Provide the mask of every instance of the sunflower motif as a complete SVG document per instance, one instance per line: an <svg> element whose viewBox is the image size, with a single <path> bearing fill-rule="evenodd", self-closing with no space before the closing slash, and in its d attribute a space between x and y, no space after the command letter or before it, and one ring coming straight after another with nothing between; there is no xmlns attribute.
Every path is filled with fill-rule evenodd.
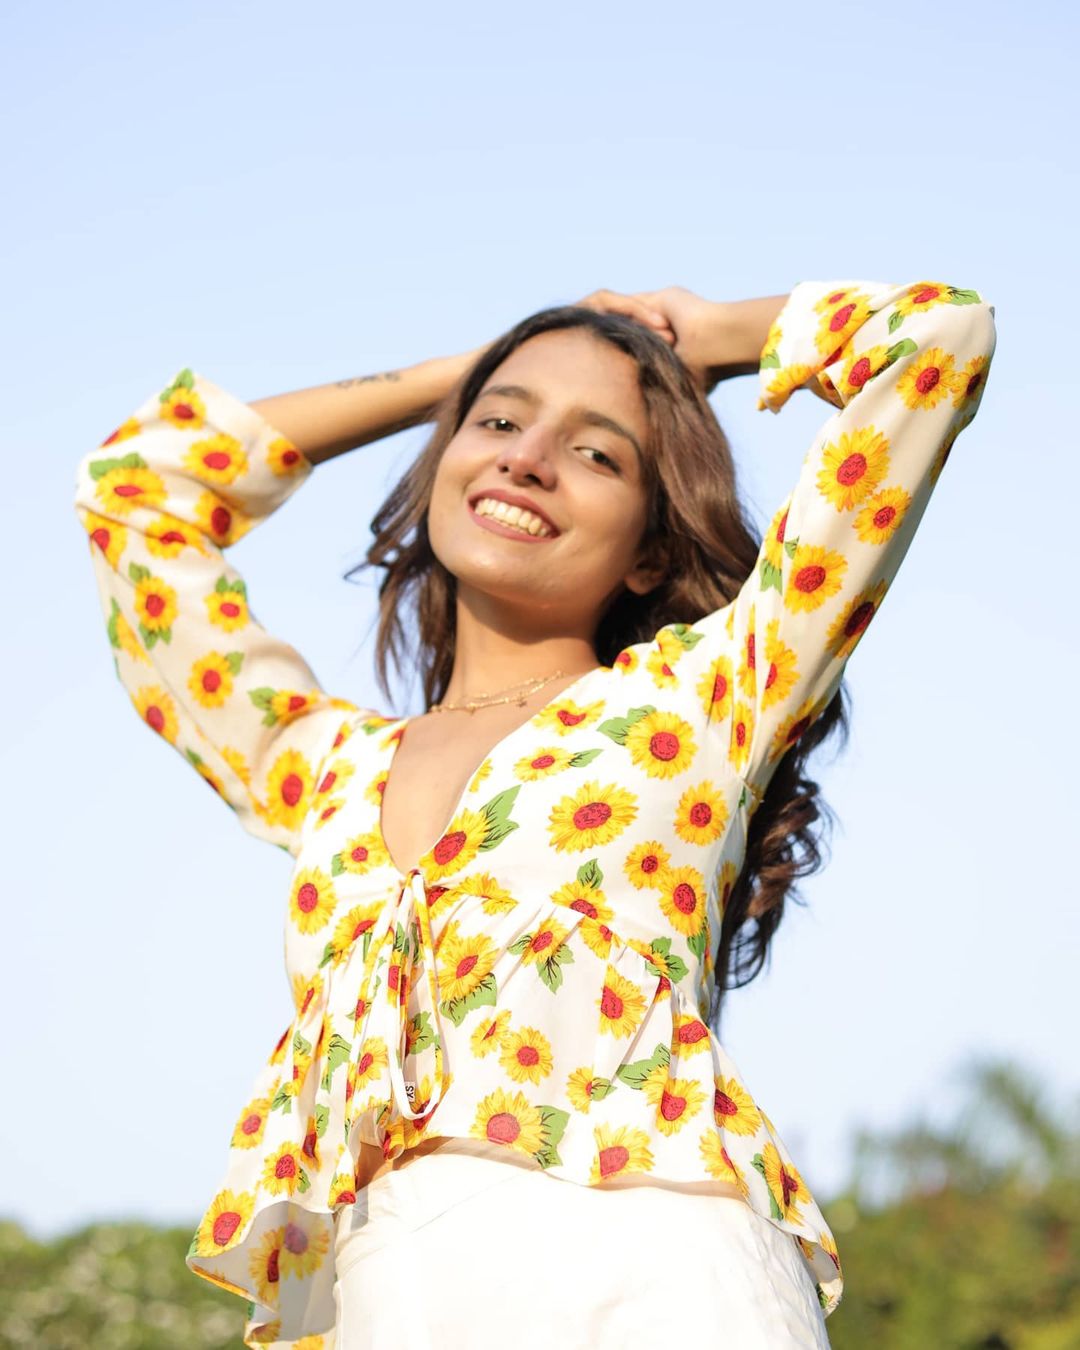
<svg viewBox="0 0 1080 1350"><path fill-rule="evenodd" d="M819 546L800 543L796 548L784 595L784 604L790 612L812 612L841 590L843 578L848 566L847 560L841 553Z"/></svg>
<svg viewBox="0 0 1080 1350"><path fill-rule="evenodd" d="M784 702L797 682L799 674L798 656L795 650L784 643L779 636L779 620L773 618L766 626L764 646L764 657L766 673L760 704L763 710Z"/></svg>
<svg viewBox="0 0 1080 1350"><path fill-rule="evenodd" d="M167 635L178 614L176 591L159 578L145 574L136 583L134 602L142 633Z"/></svg>
<svg viewBox="0 0 1080 1350"><path fill-rule="evenodd" d="M716 1124L731 1133L747 1136L753 1135L761 1128L762 1120L760 1111L742 1084L735 1079L716 1075L714 1079L715 1089L713 1107Z"/></svg>
<svg viewBox="0 0 1080 1350"><path fill-rule="evenodd" d="M467 790L469 794L475 793L481 785L490 775L492 771L492 762L490 756L483 760L470 782Z"/></svg>
<svg viewBox="0 0 1080 1350"><path fill-rule="evenodd" d="M607 924L586 919L581 920L577 930L585 944L598 958L606 961L610 956L612 946L615 941L615 935L613 931Z"/></svg>
<svg viewBox="0 0 1080 1350"><path fill-rule="evenodd" d="M554 848L559 851L581 851L600 847L612 841L630 825L637 815L636 795L613 784L601 785L597 780L586 782L573 796L564 796L553 808L549 816L548 831Z"/></svg>
<svg viewBox="0 0 1080 1350"><path fill-rule="evenodd" d="M660 875L670 863L670 854L663 844L656 840L648 840L635 846L626 857L623 866L624 873L636 889L655 888L659 883Z"/></svg>
<svg viewBox="0 0 1080 1350"><path fill-rule="evenodd" d="M273 714L275 721L269 725L278 723L287 724L308 711L321 700L318 691L303 692L292 690L268 691L266 702L266 711Z"/></svg>
<svg viewBox="0 0 1080 1350"><path fill-rule="evenodd" d="M551 894L551 900L555 903L566 907L595 921L605 921L614 918L614 912L601 889L593 887L578 878L564 884Z"/></svg>
<svg viewBox="0 0 1080 1350"><path fill-rule="evenodd" d="M355 766L353 762L339 755L328 765L315 789L315 797L316 803L331 792L340 791L349 781L355 773Z"/></svg>
<svg viewBox="0 0 1080 1350"><path fill-rule="evenodd" d="M493 874L482 872L471 874L461 879L446 892L446 898L456 900L465 897L480 899L482 912L491 916L510 912L517 907L518 902L506 888L500 884Z"/></svg>
<svg viewBox="0 0 1080 1350"><path fill-rule="evenodd" d="M367 785L364 790L364 800L380 809L387 779L385 770L378 773Z"/></svg>
<svg viewBox="0 0 1080 1350"><path fill-rule="evenodd" d="M531 1156L536 1154L543 1145L542 1118L540 1110L530 1104L519 1091L508 1092L497 1088L479 1102L474 1122L470 1127L470 1135L485 1141L510 1147Z"/></svg>
<svg viewBox="0 0 1080 1350"><path fill-rule="evenodd" d="M685 771L692 762L697 750L690 724L674 712L658 711L641 716L625 733L625 742L633 763L651 778L670 779Z"/></svg>
<svg viewBox="0 0 1080 1350"><path fill-rule="evenodd" d="M506 1031L501 1038L500 1051L500 1064L509 1076L517 1083L531 1082L536 1086L552 1072L553 1058L551 1044L538 1028L523 1027L515 1031Z"/></svg>
<svg viewBox="0 0 1080 1350"><path fill-rule="evenodd" d="M832 380L845 406L862 390L865 385L889 364L889 347L884 344L878 344L860 353L853 353L845 359L839 373L833 375Z"/></svg>
<svg viewBox="0 0 1080 1350"><path fill-rule="evenodd" d="M445 1001L449 1003L468 998L493 971L500 953L497 945L484 933L464 935L455 930L447 930L443 935L438 952L439 971L438 976L440 990Z"/></svg>
<svg viewBox="0 0 1080 1350"><path fill-rule="evenodd" d="M158 474L145 467L126 467L118 465L98 474L102 461L90 464L90 469L96 478L96 495L104 510L121 517L128 517L137 507L144 506L160 509L168 498L164 482Z"/></svg>
<svg viewBox="0 0 1080 1350"><path fill-rule="evenodd" d="M226 433L218 433L211 437L193 442L184 456L183 463L197 478L214 486L224 486L232 483L247 470L247 457L241 444L237 439Z"/></svg>
<svg viewBox="0 0 1080 1350"><path fill-rule="evenodd" d="M685 842L706 846L722 836L728 819L728 809L726 801L710 780L704 780L697 785L687 788L683 793L676 808L675 831Z"/></svg>
<svg viewBox="0 0 1080 1350"><path fill-rule="evenodd" d="M368 1036L363 1040L358 1057L350 1064L349 1077L353 1092L363 1090L381 1079L388 1069L388 1049L384 1039L376 1036Z"/></svg>
<svg viewBox="0 0 1080 1350"><path fill-rule="evenodd" d="M747 702L739 701L734 707L729 745L729 761L737 773L742 773L748 761L753 737L754 723L754 715L751 706Z"/></svg>
<svg viewBox="0 0 1080 1350"><path fill-rule="evenodd" d="M330 1248L330 1231L328 1226L322 1222L322 1216L312 1216L313 1227L310 1231L299 1222L302 1211L296 1206L290 1206L288 1212L296 1216L285 1225L281 1245L279 1264L281 1276L302 1279L309 1277L323 1265Z"/></svg>
<svg viewBox="0 0 1080 1350"><path fill-rule="evenodd" d="M814 367L804 363L793 363L778 370L777 374L771 379L764 392L759 398L758 409L763 410L767 408L778 411L798 388L802 387L814 372Z"/></svg>
<svg viewBox="0 0 1080 1350"><path fill-rule="evenodd" d="M640 664L640 657L638 651L631 645L618 653L613 664L613 669L625 675L630 674L637 670Z"/></svg>
<svg viewBox="0 0 1080 1350"><path fill-rule="evenodd" d="M121 610L116 598L111 596L111 614L106 628L111 645L127 654L132 660L142 664L151 664L150 659Z"/></svg>
<svg viewBox="0 0 1080 1350"><path fill-rule="evenodd" d="M198 496L194 504L194 513L199 526L216 544L223 547L235 543L255 525L252 518L208 488Z"/></svg>
<svg viewBox="0 0 1080 1350"><path fill-rule="evenodd" d="M854 650L880 607L887 590L887 581L879 580L867 589L850 598L830 625L826 637L826 648L836 661L846 661Z"/></svg>
<svg viewBox="0 0 1080 1350"><path fill-rule="evenodd" d="M473 862L488 836L489 824L485 814L463 808L453 819L443 835L434 846L420 861L421 870L430 881L438 881L459 871Z"/></svg>
<svg viewBox="0 0 1080 1350"><path fill-rule="evenodd" d="M232 693L234 668L238 665L239 653L230 654L232 658L212 650L192 664L188 687L200 705L207 708L221 707Z"/></svg>
<svg viewBox="0 0 1080 1350"><path fill-rule="evenodd" d="M811 1197L800 1175L791 1163L782 1159L774 1144L766 1143L761 1155L763 1173L772 1199L782 1219L797 1224L803 1222L803 1216L798 1207L798 1202L811 1202Z"/></svg>
<svg viewBox="0 0 1080 1350"><path fill-rule="evenodd" d="M358 834L347 840L339 853L335 855L335 869L363 876L375 868L385 865L389 862L389 855L377 832L371 831Z"/></svg>
<svg viewBox="0 0 1080 1350"><path fill-rule="evenodd" d="M652 649L647 655L645 665L655 687L661 690L669 690L677 688L679 683L677 675L674 668L679 657L662 650ZM684 654L681 646L679 655Z"/></svg>
<svg viewBox="0 0 1080 1350"><path fill-rule="evenodd" d="M594 722L602 715L606 708L606 702L602 699L589 704L583 705L567 699L541 708L531 720L532 725L544 731L553 731L560 735L565 735Z"/></svg>
<svg viewBox="0 0 1080 1350"><path fill-rule="evenodd" d="M195 1236L195 1250L199 1256L212 1256L236 1246L251 1220L254 1210L254 1195L248 1192L236 1192L225 1188L217 1194L203 1217Z"/></svg>
<svg viewBox="0 0 1080 1350"><path fill-rule="evenodd" d="M918 353L906 365L896 384L897 392L909 408L933 409L943 400L952 399L955 376L954 358L942 348L935 346Z"/></svg>
<svg viewBox="0 0 1080 1350"><path fill-rule="evenodd" d="M524 756L514 764L513 771L516 777L527 782L538 781L563 771L572 763L573 753L562 748L551 746L538 747L534 753Z"/></svg>
<svg viewBox="0 0 1080 1350"><path fill-rule="evenodd" d="M314 784L314 775L308 760L298 751L290 749L282 752L268 771L266 779L265 804L266 816L271 823L280 824L291 830L298 828L307 811Z"/></svg>
<svg viewBox="0 0 1080 1350"><path fill-rule="evenodd" d="M899 486L889 486L876 493L857 514L854 520L855 529L858 537L862 542L877 546L883 545L895 534L911 504L912 498L905 489Z"/></svg>
<svg viewBox="0 0 1080 1350"><path fill-rule="evenodd" d="M750 1189L742 1170L733 1162L715 1131L708 1130L699 1137L699 1150L706 1169L711 1177L735 1185L745 1200L749 1197Z"/></svg>
<svg viewBox="0 0 1080 1350"><path fill-rule="evenodd" d="M171 743L175 743L179 729L177 708L170 696L159 686L141 686L135 693L132 700L140 716L152 729Z"/></svg>
<svg viewBox="0 0 1080 1350"><path fill-rule="evenodd" d="M356 1183L353 1176L336 1174L331 1180L329 1187L329 1200L332 1208L335 1209L342 1205L355 1204L357 1199Z"/></svg>
<svg viewBox="0 0 1080 1350"><path fill-rule="evenodd" d="M231 1147L243 1149L252 1148L261 1143L265 1129L266 1120L270 1107L270 1097L260 1097L248 1102L240 1114L232 1135Z"/></svg>
<svg viewBox="0 0 1080 1350"><path fill-rule="evenodd" d="M199 430L205 424L206 410L203 399L195 390L193 373L185 368L162 395L159 404L159 413L161 420L181 430Z"/></svg>
<svg viewBox="0 0 1080 1350"><path fill-rule="evenodd" d="M103 449L142 433L142 425L137 417L131 416L104 440L99 448Z"/></svg>
<svg viewBox="0 0 1080 1350"><path fill-rule="evenodd" d="M209 619L211 623L227 632L231 632L244 627L248 624L250 617L245 590L241 586L216 589L204 597Z"/></svg>
<svg viewBox="0 0 1080 1350"><path fill-rule="evenodd" d="M126 527L87 509L79 508L78 515L89 536L90 543L99 549L111 567L116 569L126 546L128 532Z"/></svg>
<svg viewBox="0 0 1080 1350"><path fill-rule="evenodd" d="M266 456L267 462L273 473L279 477L289 477L303 473L306 466L305 457L295 445L282 435L268 443Z"/></svg>
<svg viewBox="0 0 1080 1350"><path fill-rule="evenodd" d="M908 287L905 293L893 303L895 312L904 317L912 313L921 312L944 303L950 303L951 288L944 284L928 281L914 283Z"/></svg>
<svg viewBox="0 0 1080 1350"><path fill-rule="evenodd" d="M730 655L722 654L709 664L695 686L700 702L709 719L718 722L724 721L730 711L733 687L733 669Z"/></svg>
<svg viewBox="0 0 1080 1350"><path fill-rule="evenodd" d="M323 977L317 972L307 975L299 971L292 976L291 984L294 1007L298 1019L305 1017L309 1006L320 999L324 986Z"/></svg>
<svg viewBox="0 0 1080 1350"><path fill-rule="evenodd" d="M827 443L821 453L821 465L816 476L816 485L819 492L839 512L850 511L878 489L888 474L891 463L888 438L874 426L865 426L843 433L837 441Z"/></svg>
<svg viewBox="0 0 1080 1350"><path fill-rule="evenodd" d="M707 889L702 873L691 865L666 868L660 880L658 901L661 909L671 925L677 932L689 938L698 937L702 932L706 921L707 907Z"/></svg>
<svg viewBox="0 0 1080 1350"><path fill-rule="evenodd" d="M596 1149L590 1171L589 1184L594 1186L618 1176L634 1173L647 1173L653 1169L654 1161L649 1145L649 1136L642 1130L628 1126L596 1125L593 1130Z"/></svg>
<svg viewBox="0 0 1080 1350"><path fill-rule="evenodd" d="M620 1039L628 1037L635 1031L645 1014L646 1008L645 998L638 986L622 975L609 962L600 997L595 1002L600 1011L599 1031Z"/></svg>
<svg viewBox="0 0 1080 1350"><path fill-rule="evenodd" d="M373 931L383 907L380 902L376 901L366 905L355 906L347 911L339 920L335 926L328 947L328 955L336 967L342 962L352 946L358 942L363 942L367 934Z"/></svg>
<svg viewBox="0 0 1080 1350"><path fill-rule="evenodd" d="M226 746L221 751L221 757L245 786L249 785L251 777L250 770L245 757L238 749Z"/></svg>
<svg viewBox="0 0 1080 1350"><path fill-rule="evenodd" d="M332 880L317 868L307 867L299 870L294 878L290 896L289 909L290 918L301 933L309 934L318 931L330 920L337 902Z"/></svg>
<svg viewBox="0 0 1080 1350"><path fill-rule="evenodd" d="M825 310L815 336L815 345L825 358L824 364L829 366L849 339L865 322L871 314L869 297L859 291L849 290L838 304Z"/></svg>
<svg viewBox="0 0 1080 1350"><path fill-rule="evenodd" d="M952 379L953 407L958 409L970 404L975 404L981 395L989 363L988 358L981 354L972 358L960 369L954 372Z"/></svg>
<svg viewBox="0 0 1080 1350"><path fill-rule="evenodd" d="M494 1014L484 1017L477 1025L470 1036L470 1046L473 1054L478 1058L484 1058L500 1048L503 1035L507 1030L511 1015L510 1010L505 1009Z"/></svg>
<svg viewBox="0 0 1080 1350"><path fill-rule="evenodd" d="M204 552L201 534L185 521L163 512L146 527L145 537L148 550L153 556L171 560L181 554L185 548L191 548L200 553Z"/></svg>
<svg viewBox="0 0 1080 1350"><path fill-rule="evenodd" d="M648 1075L642 1086L646 1099L656 1107L655 1123L660 1132L669 1136L676 1134L697 1114L707 1098L706 1090L693 1079L668 1077L665 1070L662 1075Z"/></svg>
<svg viewBox="0 0 1080 1350"><path fill-rule="evenodd" d="M711 1052L711 1041L709 1029L702 1018L691 1013L677 1013L673 1020L672 1055L682 1059Z"/></svg>
<svg viewBox="0 0 1080 1350"><path fill-rule="evenodd" d="M275 1227L265 1232L252 1251L248 1267L259 1301L270 1308L277 1308L280 1288L280 1250L284 1232L284 1227Z"/></svg>

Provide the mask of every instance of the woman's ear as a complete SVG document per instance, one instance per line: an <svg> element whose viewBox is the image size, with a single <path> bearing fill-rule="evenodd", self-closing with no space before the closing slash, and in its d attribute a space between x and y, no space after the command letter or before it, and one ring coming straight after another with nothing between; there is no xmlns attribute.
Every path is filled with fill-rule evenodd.
<svg viewBox="0 0 1080 1350"><path fill-rule="evenodd" d="M669 561L659 537L655 536L643 545L637 562L625 578L625 583L628 589L639 595L646 595L656 588L667 574Z"/></svg>

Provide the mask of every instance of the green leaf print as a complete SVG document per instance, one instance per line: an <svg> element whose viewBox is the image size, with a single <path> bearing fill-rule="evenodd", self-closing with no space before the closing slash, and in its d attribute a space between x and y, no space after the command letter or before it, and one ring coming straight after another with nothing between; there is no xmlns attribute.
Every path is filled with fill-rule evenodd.
<svg viewBox="0 0 1080 1350"><path fill-rule="evenodd" d="M537 971L541 980L553 993L557 993L563 982L562 965L572 963L574 959L573 952L568 943L562 942L548 958L537 965Z"/></svg>
<svg viewBox="0 0 1080 1350"><path fill-rule="evenodd" d="M317 1137L322 1137L325 1133L329 1119L329 1107L324 1104L316 1104L314 1111L314 1117L316 1125L316 1133Z"/></svg>
<svg viewBox="0 0 1080 1350"><path fill-rule="evenodd" d="M172 393L181 388L190 392L194 390L194 372L189 368L185 368L177 374L172 383L159 395L159 402L164 403L168 402Z"/></svg>
<svg viewBox="0 0 1080 1350"><path fill-rule="evenodd" d="M518 784L499 793L480 808L480 813L485 817L486 825L484 838L479 847L482 852L496 847L514 830L518 829L518 823L509 819L509 815L522 785Z"/></svg>
<svg viewBox="0 0 1080 1350"><path fill-rule="evenodd" d="M242 651L234 651L225 654L225 660L232 674L235 675L239 674L243 663L244 655Z"/></svg>
<svg viewBox="0 0 1080 1350"><path fill-rule="evenodd" d="M625 717L617 717L609 719L599 725L598 731L608 736L619 745L624 745L627 733L638 721L657 711L654 705L644 705L630 710Z"/></svg>
<svg viewBox="0 0 1080 1350"><path fill-rule="evenodd" d="M412 1054L419 1054L434 1044L436 1040L436 1034L429 1014L426 1010L422 1010L410 1019L410 1049Z"/></svg>
<svg viewBox="0 0 1080 1350"><path fill-rule="evenodd" d="M774 589L782 593L782 570L763 557L760 566L760 591Z"/></svg>
<svg viewBox="0 0 1080 1350"><path fill-rule="evenodd" d="M903 322L904 316L900 311L895 311L889 315L888 324L888 331L890 334L896 331Z"/></svg>
<svg viewBox="0 0 1080 1350"><path fill-rule="evenodd" d="M957 289L951 288L951 292L949 298L949 302L957 305L981 303L981 297L977 291L972 289Z"/></svg>
<svg viewBox="0 0 1080 1350"><path fill-rule="evenodd" d="M146 625L140 622L138 630L147 649L151 651L158 641L162 641L167 644L171 643L172 632L171 628L152 630L146 627Z"/></svg>
<svg viewBox="0 0 1080 1350"><path fill-rule="evenodd" d="M596 859L591 859L579 868L576 877L580 883L592 889L599 889L603 881L603 874L599 864Z"/></svg>
<svg viewBox="0 0 1080 1350"><path fill-rule="evenodd" d="M668 625L664 631L671 632L687 650L691 650L701 641L704 636L702 632L694 630L692 626L683 622Z"/></svg>
<svg viewBox="0 0 1080 1350"><path fill-rule="evenodd" d="M310 1180L305 1169L299 1168L299 1181L298 1188L301 1193L306 1192L310 1187Z"/></svg>
<svg viewBox="0 0 1080 1350"><path fill-rule="evenodd" d="M135 452L131 452L122 457L105 459L91 462L88 467L91 477L96 481L100 480L103 476L115 469L143 469L147 468L146 461Z"/></svg>
<svg viewBox="0 0 1080 1350"><path fill-rule="evenodd" d="M291 1113L291 1106L292 1098L285 1085L283 1084L276 1093L271 1103L270 1111L280 1110L285 1114Z"/></svg>
<svg viewBox="0 0 1080 1350"><path fill-rule="evenodd" d="M650 945L650 952L658 959L654 960L649 956L643 953L644 958L652 964L657 971L658 975L664 975L677 983L687 974L688 968L685 962L677 955L670 954L671 937L655 938Z"/></svg>
<svg viewBox="0 0 1080 1350"><path fill-rule="evenodd" d="M769 1195L771 1213L773 1218L782 1220L783 1216L771 1189L768 1185L763 1157L759 1152L752 1158L751 1163L753 1167L757 1170L766 1182L766 1189Z"/></svg>
<svg viewBox="0 0 1080 1350"><path fill-rule="evenodd" d="M272 706L272 701L278 691L268 687L262 687L247 691L253 705L265 714L262 720L262 726L274 726L279 719Z"/></svg>
<svg viewBox="0 0 1080 1350"><path fill-rule="evenodd" d="M147 579L151 576L150 569L133 561L129 563L128 571L130 579L137 584L141 581Z"/></svg>
<svg viewBox="0 0 1080 1350"><path fill-rule="evenodd" d="M555 1165L562 1165L562 1160L557 1151L557 1147L565 1130L570 1114L563 1110L542 1104L539 1108L541 1119L542 1146L533 1155L541 1167L546 1168Z"/></svg>
<svg viewBox="0 0 1080 1350"><path fill-rule="evenodd" d="M570 767L580 768L588 765L603 751L599 748L595 748L588 750L575 752L571 757L569 764Z"/></svg>
<svg viewBox="0 0 1080 1350"><path fill-rule="evenodd" d="M312 1048L311 1043L303 1037L298 1029L294 1034L292 1046L294 1053L304 1056L310 1055Z"/></svg>
<svg viewBox="0 0 1080 1350"><path fill-rule="evenodd" d="M706 941L706 931L703 927L699 933L687 939L687 947L700 959L704 956Z"/></svg>
<svg viewBox="0 0 1080 1350"><path fill-rule="evenodd" d="M668 1046L659 1043L649 1058L636 1061L620 1066L616 1071L616 1077L632 1088L641 1089L648 1076L658 1068L670 1065L670 1052Z"/></svg>
<svg viewBox="0 0 1080 1350"><path fill-rule="evenodd" d="M601 1077L596 1077L591 1080L589 1091L589 1096L590 1100L601 1100L615 1090L616 1086L610 1079Z"/></svg>
<svg viewBox="0 0 1080 1350"><path fill-rule="evenodd" d="M247 596L246 583L240 579L230 580L227 574L223 574L215 584L215 592L220 593L234 592L239 594L247 601Z"/></svg>
<svg viewBox="0 0 1080 1350"><path fill-rule="evenodd" d="M763 354L759 363L759 370L779 368L780 364L778 353L775 348Z"/></svg>
<svg viewBox="0 0 1080 1350"><path fill-rule="evenodd" d="M494 974L489 974L464 998L440 1002L439 1008L456 1026L460 1026L468 1012L483 1005L495 1005L497 997L497 988Z"/></svg>
<svg viewBox="0 0 1080 1350"><path fill-rule="evenodd" d="M121 614L120 607L115 597L111 597L111 605L110 616L107 623L107 633L110 644L115 648L119 648L118 627L118 620Z"/></svg>

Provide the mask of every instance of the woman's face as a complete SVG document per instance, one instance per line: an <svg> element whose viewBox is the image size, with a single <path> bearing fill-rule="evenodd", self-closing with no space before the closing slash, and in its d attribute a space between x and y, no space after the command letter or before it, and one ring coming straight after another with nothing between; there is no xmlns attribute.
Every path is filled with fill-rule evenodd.
<svg viewBox="0 0 1080 1350"><path fill-rule="evenodd" d="M511 612L526 628L591 636L610 601L627 587L644 594L658 582L661 571L637 564L648 508L642 457L648 450L646 411L633 358L581 328L543 333L522 343L489 377L438 464L429 511L428 531L434 554L457 579L458 599L493 617ZM532 535L477 517L471 506L488 492L520 497L549 519L555 530L548 538Z"/></svg>

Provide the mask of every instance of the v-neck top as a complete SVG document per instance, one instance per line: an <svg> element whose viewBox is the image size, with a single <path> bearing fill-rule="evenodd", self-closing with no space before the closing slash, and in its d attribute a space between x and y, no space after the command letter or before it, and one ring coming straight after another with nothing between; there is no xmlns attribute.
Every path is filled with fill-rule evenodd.
<svg viewBox="0 0 1080 1350"><path fill-rule="evenodd" d="M775 320L761 354L758 409L776 412L803 385L831 406L790 492L771 517L754 568L731 601L710 614L681 616L572 683L494 746L468 782L441 837L406 875L392 863L379 827L382 795L406 720L326 694L299 653L257 623L244 581L222 552L283 504L313 471L310 460L251 407L188 367L154 393L78 464L76 509L86 531L117 673L141 718L191 764L252 834L287 851L295 861L286 901L286 960L295 1006L237 1114L223 1180L200 1221L186 1259L194 1273L249 1300L244 1344L331 1349L334 1335L334 1213L355 1202L361 1142L392 1160L434 1135L486 1140L556 1177L586 1185L716 1180L797 1242L828 1313L841 1298L842 1274L835 1240L782 1138L709 1023L724 906L745 860L749 825L778 763L828 704L899 568L955 439L979 408L996 340L993 308L978 291L925 280L906 284L844 280L799 282Z"/></svg>

